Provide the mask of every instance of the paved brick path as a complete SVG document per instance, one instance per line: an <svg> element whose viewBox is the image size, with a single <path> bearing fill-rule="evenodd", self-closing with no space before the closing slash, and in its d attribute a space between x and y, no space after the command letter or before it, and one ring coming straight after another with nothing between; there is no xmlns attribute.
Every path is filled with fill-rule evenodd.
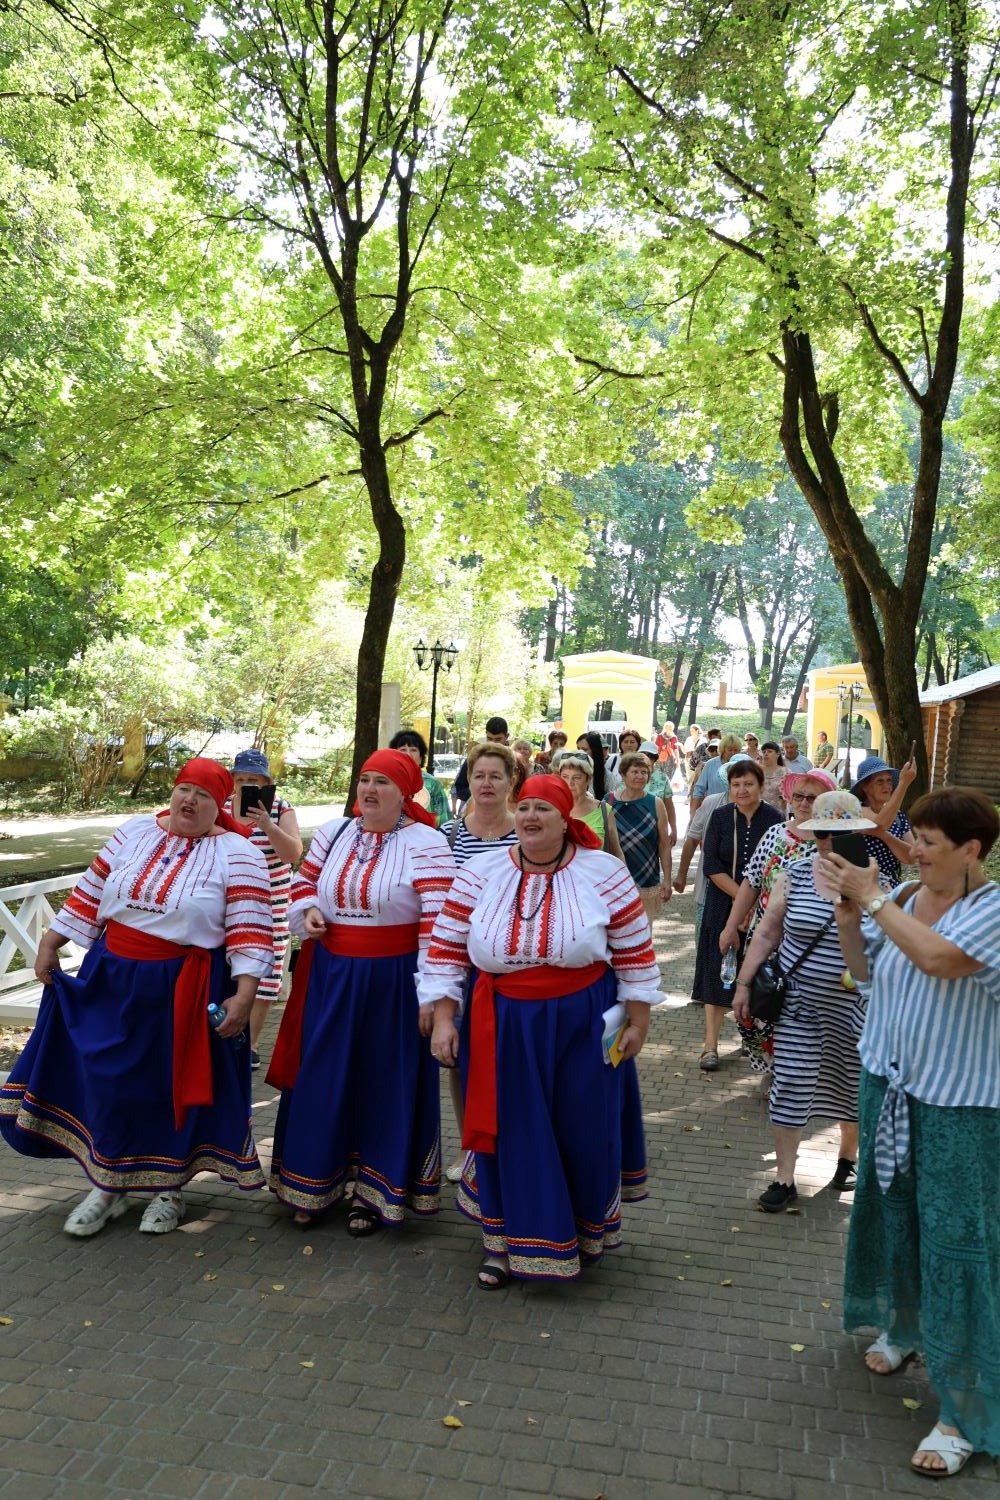
<svg viewBox="0 0 1000 1500"><path fill-rule="evenodd" d="M162 1239L137 1235L137 1210L85 1243L62 1236L60 1222L81 1193L81 1174L70 1165L25 1161L0 1147L0 1316L14 1320L0 1329L0 1494L24 1500L172 1496L203 1500L293 1500L327 1494L407 1500L513 1500L544 1495L590 1500L704 1500L736 1494L779 1500L863 1500L875 1494L928 1494L928 1483L907 1472L908 1455L937 1415L920 1369L881 1381L862 1369L858 1342L839 1333L840 1273L849 1203L822 1190L837 1156L832 1132L815 1132L800 1163L800 1213L769 1217L753 1210L754 1199L773 1172L765 1109L728 1033L721 1072L709 1079L696 1068L701 1016L692 1007L659 1011L641 1061L652 1181L651 1199L626 1212L627 1246L575 1286L517 1286L489 1298L473 1286L477 1240L450 1204L436 1221L359 1244L347 1239L341 1214L303 1237L266 1198L198 1183L189 1192L190 1214L181 1231ZM691 896L673 903L656 933L670 991L682 1001L692 965ZM948 1500L987 1500L995 1493L996 1466L981 1457L947 1487ZM261 1080L257 1086L259 1137L267 1147L275 1100ZM449 1431L440 1420L451 1413L465 1425Z"/></svg>

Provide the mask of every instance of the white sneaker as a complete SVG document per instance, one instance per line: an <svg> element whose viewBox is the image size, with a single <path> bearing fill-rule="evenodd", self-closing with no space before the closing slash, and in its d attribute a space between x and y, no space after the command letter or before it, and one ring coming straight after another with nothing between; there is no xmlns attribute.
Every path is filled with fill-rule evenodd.
<svg viewBox="0 0 1000 1500"><path fill-rule="evenodd" d="M453 1183L457 1183L461 1181L468 1158L468 1153L463 1153L453 1164L446 1169L445 1176L447 1181Z"/></svg>
<svg viewBox="0 0 1000 1500"><path fill-rule="evenodd" d="M139 1228L141 1233L156 1234L169 1233L177 1228L186 1211L186 1207L180 1194L163 1193L154 1197L143 1213Z"/></svg>
<svg viewBox="0 0 1000 1500"><path fill-rule="evenodd" d="M64 1233L77 1237L88 1237L97 1233L109 1222L121 1216L128 1209L128 1199L124 1193L112 1194L95 1187L88 1194L74 1209L63 1224Z"/></svg>

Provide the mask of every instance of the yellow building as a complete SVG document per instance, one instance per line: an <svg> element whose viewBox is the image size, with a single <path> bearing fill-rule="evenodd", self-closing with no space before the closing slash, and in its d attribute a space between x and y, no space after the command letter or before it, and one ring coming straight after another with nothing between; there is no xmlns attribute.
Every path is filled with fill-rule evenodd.
<svg viewBox="0 0 1000 1500"><path fill-rule="evenodd" d="M626 723L640 731L644 738L652 732L656 674L659 664L658 660L616 651L601 651L562 656L563 675L562 692L562 723L572 744L579 735L587 730L594 709L601 703L611 702L612 710L608 718L617 723Z"/></svg>
<svg viewBox="0 0 1000 1500"><path fill-rule="evenodd" d="M851 735L852 761L856 764L863 756L855 752L883 754L885 742L883 730L861 663L852 663L812 669L808 674L807 745L800 747L810 759L814 759L820 731L825 731L831 744L835 746L835 764L842 765L848 742L848 717L853 708L853 726ZM854 687L853 700L848 697L848 691Z"/></svg>

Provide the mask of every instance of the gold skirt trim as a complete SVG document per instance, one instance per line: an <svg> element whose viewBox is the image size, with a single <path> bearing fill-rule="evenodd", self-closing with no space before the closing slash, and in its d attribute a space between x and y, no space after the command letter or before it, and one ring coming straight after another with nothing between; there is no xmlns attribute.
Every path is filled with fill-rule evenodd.
<svg viewBox="0 0 1000 1500"><path fill-rule="evenodd" d="M10 1107L15 1101L5 1100L0 1103L0 1113L15 1116L18 1128L57 1145L80 1164L95 1185L106 1191L144 1190L165 1191L178 1189L200 1173L212 1173L244 1190L253 1190L265 1187L265 1178L256 1157L244 1163L220 1153L204 1150L190 1160L154 1169L147 1166L143 1170L114 1169L107 1163L96 1160L75 1133L50 1121L39 1119L27 1111Z"/></svg>

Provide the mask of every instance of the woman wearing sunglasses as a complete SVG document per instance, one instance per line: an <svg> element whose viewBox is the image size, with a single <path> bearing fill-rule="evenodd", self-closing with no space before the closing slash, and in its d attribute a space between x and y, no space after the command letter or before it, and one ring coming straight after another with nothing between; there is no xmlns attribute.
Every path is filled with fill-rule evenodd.
<svg viewBox="0 0 1000 1500"><path fill-rule="evenodd" d="M801 825L810 818L815 799L825 792L836 790L836 781L825 772L815 769L807 773L791 773L785 776L781 786L781 800L789 808L789 821L767 830L747 864L742 883L726 926L720 938L720 953L732 946L740 947L745 930L749 942L765 912L775 883L781 871L798 860L814 856L817 848L812 831ZM738 1025L745 1053L752 1071L763 1074L764 1093L770 1092L773 1060L773 1028L770 1022L751 1019L747 1025Z"/></svg>
<svg viewBox="0 0 1000 1500"><path fill-rule="evenodd" d="M799 1145L807 1125L814 1119L836 1120L840 1127L840 1148L834 1187L850 1187L857 1160L859 1059L857 1045L863 1021L863 1005L855 988L844 985L845 967L835 919L836 890L830 879L832 834L871 828L856 797L845 791L827 791L815 799L811 817L799 825L816 837L817 857L794 862L779 874L764 915L747 950L736 983L732 1010L739 1025L750 1021L750 984L762 963L778 947L780 967L786 975L797 964L780 1018L774 1025L773 1079L768 1108L774 1133L777 1169L776 1179L758 1198L760 1207L771 1214L790 1208L798 1197L794 1175Z"/></svg>

